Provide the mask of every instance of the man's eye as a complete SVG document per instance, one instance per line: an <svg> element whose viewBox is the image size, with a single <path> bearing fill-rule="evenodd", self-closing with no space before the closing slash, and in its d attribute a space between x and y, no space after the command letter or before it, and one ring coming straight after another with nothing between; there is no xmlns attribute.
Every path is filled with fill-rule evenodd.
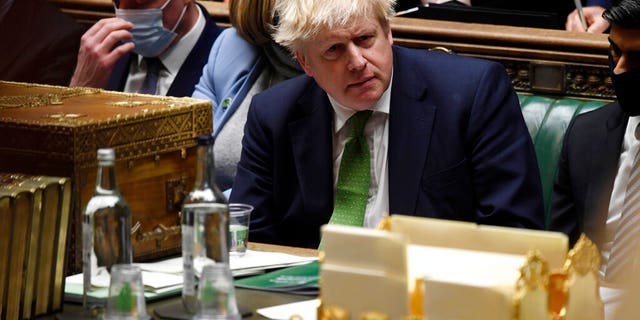
<svg viewBox="0 0 640 320"><path fill-rule="evenodd" d="M335 60L339 55L340 51L340 47L337 45L333 45L323 52L323 57L328 60Z"/></svg>
<svg viewBox="0 0 640 320"><path fill-rule="evenodd" d="M364 35L356 38L356 41L359 46L367 47L371 45L373 43L374 39L374 37L370 35Z"/></svg>

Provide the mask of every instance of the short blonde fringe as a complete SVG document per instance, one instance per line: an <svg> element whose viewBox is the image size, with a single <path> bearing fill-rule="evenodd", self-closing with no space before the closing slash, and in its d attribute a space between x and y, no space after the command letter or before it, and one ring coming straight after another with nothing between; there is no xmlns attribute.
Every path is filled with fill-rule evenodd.
<svg viewBox="0 0 640 320"><path fill-rule="evenodd" d="M301 48L303 41L315 39L321 29L326 28L332 29L346 27L354 17L374 17L387 24L394 15L394 8L396 0L276 0L274 11L279 23L275 28L274 40L281 45L289 49L292 53Z"/></svg>

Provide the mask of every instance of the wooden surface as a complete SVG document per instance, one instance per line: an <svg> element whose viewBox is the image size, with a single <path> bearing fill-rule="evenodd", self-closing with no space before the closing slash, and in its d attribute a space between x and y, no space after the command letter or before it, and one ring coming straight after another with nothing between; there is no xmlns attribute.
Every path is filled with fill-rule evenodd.
<svg viewBox="0 0 640 320"><path fill-rule="evenodd" d="M248 248L252 250L258 251L275 252L281 252L300 256L311 257L318 256L318 250L305 248L301 248L282 246L269 244L255 243L249 243Z"/></svg>
<svg viewBox="0 0 640 320"><path fill-rule="evenodd" d="M315 298L314 296L307 296L291 294L236 288L236 298L238 304L253 311L251 316L242 319L266 319L258 314L254 310L261 308L289 303L307 300ZM302 256L318 256L318 251L313 249L299 248L257 243L249 243L249 249L258 251L279 252ZM62 313L41 318L42 319L58 319L62 320L73 319L90 319L90 317L86 317L81 305L70 303L66 303ZM147 304L147 309L149 314L154 316L154 319L163 319L154 315L154 310L156 308L172 305L174 305L180 301L180 296L175 296L169 298L152 302Z"/></svg>

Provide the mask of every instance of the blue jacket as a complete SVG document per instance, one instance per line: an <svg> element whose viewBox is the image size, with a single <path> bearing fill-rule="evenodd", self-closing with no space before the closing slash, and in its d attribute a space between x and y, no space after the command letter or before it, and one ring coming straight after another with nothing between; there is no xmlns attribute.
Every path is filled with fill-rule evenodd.
<svg viewBox="0 0 640 320"><path fill-rule="evenodd" d="M522 115L516 94L503 67L493 62L435 52L394 47L393 52L394 65L389 122L388 160L390 213L468 221L485 224L542 229L545 224L540 178L532 142ZM329 222L334 202L332 144L332 109L326 94L311 77L303 75L281 83L255 96L252 101L246 122L242 155L229 201L249 203L255 207L251 218L250 241L317 248L320 238L320 226Z"/></svg>
<svg viewBox="0 0 640 320"><path fill-rule="evenodd" d="M209 59L203 71L202 76L193 93L193 97L211 100L213 108L213 118L214 130L213 137L216 138L220 130L231 116L235 113L264 67L266 59L260 48L248 42L241 37L235 28L228 28L221 33L213 45L209 55Z"/></svg>
<svg viewBox="0 0 640 320"><path fill-rule="evenodd" d="M191 96L195 86L199 80L202 73L202 70L207 61L208 54L215 40L222 30L222 28L216 25L212 18L208 18L203 31L195 45L187 57L175 78L166 95L178 97ZM115 65L110 79L105 89L119 91L123 91L129 74L129 67L131 59L136 58L138 54L132 53L124 56L117 61ZM206 15L207 11L202 5L196 3Z"/></svg>
<svg viewBox="0 0 640 320"><path fill-rule="evenodd" d="M612 0L587 0L586 2L586 6L600 6L606 8L610 8L612 5Z"/></svg>

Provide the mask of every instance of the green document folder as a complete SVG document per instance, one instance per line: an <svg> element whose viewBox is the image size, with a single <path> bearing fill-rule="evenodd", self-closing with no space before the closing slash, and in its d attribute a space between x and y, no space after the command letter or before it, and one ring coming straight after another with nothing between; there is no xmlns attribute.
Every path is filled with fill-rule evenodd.
<svg viewBox="0 0 640 320"><path fill-rule="evenodd" d="M236 280L235 283L236 287L260 290L291 293L305 295L318 295L319 287L318 281L319 277L319 261L313 261L313 262L301 265L289 267L254 276L252 276Z"/></svg>

